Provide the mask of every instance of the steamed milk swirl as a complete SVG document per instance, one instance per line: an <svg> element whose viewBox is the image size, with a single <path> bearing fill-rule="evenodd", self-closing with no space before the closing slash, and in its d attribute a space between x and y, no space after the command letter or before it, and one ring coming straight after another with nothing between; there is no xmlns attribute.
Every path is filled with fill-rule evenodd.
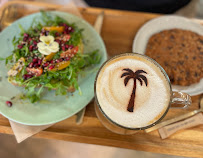
<svg viewBox="0 0 203 158"><path fill-rule="evenodd" d="M121 56L118 58L114 58L104 65L99 74L96 83L96 91L97 99L102 110L111 120L122 126L130 128L138 128L147 126L157 121L163 114L166 110L168 106L170 99L170 89L169 84L159 67L158 67L153 63L146 58L136 54L132 55L129 54L128 56ZM131 99L131 105L134 104L133 112L128 111L128 106ZM133 87L136 82L135 88L134 95L133 97ZM132 70L133 72L137 72L139 74L133 76ZM137 78L136 81L131 77ZM133 103L132 99L134 96L134 103Z"/></svg>

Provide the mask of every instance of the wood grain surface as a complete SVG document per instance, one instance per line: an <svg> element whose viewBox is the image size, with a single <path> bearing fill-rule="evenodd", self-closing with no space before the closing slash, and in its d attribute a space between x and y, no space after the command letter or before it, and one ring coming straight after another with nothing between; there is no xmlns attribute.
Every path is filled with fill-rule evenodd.
<svg viewBox="0 0 203 158"><path fill-rule="evenodd" d="M174 134L168 138L164 140L161 139L157 131L149 133L139 132L133 135L119 135L111 132L104 127L96 117L94 109L93 102L91 102L87 107L85 115L83 124L79 125L76 125L75 120L75 116L60 122L45 130L35 135L34 137L53 139L78 142L111 146L145 151L166 154L183 156L190 157L203 157L203 125L188 129L180 131ZM80 8L80 11L85 19L91 24L93 24L98 14L103 10L105 14L103 26L101 31L101 35L106 45L107 51L110 56L126 52L131 52L132 48L132 43L135 35L139 28L146 22L153 18L154 18L160 15L143 13L112 10L103 9L95 8ZM200 95L192 97L192 106L184 110L170 109L164 120L174 117L199 108L199 103ZM14 134L13 133L8 120L0 114L0 133ZM49 4L48 7L53 8L60 7L58 6L54 6ZM42 5L42 3L35 3L32 5Z"/></svg>

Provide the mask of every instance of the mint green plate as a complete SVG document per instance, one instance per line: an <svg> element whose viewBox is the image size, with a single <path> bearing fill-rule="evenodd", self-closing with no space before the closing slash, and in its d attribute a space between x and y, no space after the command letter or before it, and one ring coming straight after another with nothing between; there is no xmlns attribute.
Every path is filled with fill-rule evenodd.
<svg viewBox="0 0 203 158"><path fill-rule="evenodd" d="M0 110L1 114L11 120L22 124L31 125L45 125L55 123L63 120L73 115L78 112L83 108L93 99L94 95L94 82L97 72L99 68L107 59L107 55L105 47L102 39L101 38L91 25L82 19L74 15L63 12L53 11L55 12L48 12L53 15L57 15L64 18L70 23L74 22L78 27L84 29L83 33L84 39L84 52L86 53L94 50L99 48L99 52L102 56L101 63L89 69L85 70L87 74L79 79L79 85L82 92L81 96L78 91L74 91L73 95L61 96L55 96L55 91L47 92L41 101L37 103L33 104L26 100L21 100L13 101L13 107L9 107L4 103L8 100L12 100L10 99L14 96L18 96L24 92L24 88L11 85L7 80L7 70L5 66L5 62L3 61L0 62ZM12 40L14 36L18 36L20 32L18 25L21 24L25 29L29 28L34 18L41 19L41 13L36 13L31 15L24 17L18 20L4 30L0 34L0 57L6 57L11 54L13 49Z"/></svg>

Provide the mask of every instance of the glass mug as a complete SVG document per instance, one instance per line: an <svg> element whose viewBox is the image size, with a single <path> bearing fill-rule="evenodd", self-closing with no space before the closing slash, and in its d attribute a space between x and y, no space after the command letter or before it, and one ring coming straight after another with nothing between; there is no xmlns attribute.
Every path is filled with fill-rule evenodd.
<svg viewBox="0 0 203 158"><path fill-rule="evenodd" d="M94 86L95 98L95 103L94 103L96 114L99 119L104 126L108 129L115 133L122 134L133 134L137 132L151 127L155 125L161 121L165 116L170 108L187 108L191 103L191 98L188 94L180 92L173 92L171 86L169 78L164 69L154 60L147 56L141 54L133 53L125 53L123 54L117 55L110 59L105 62L101 67L98 72L96 77ZM181 105L181 107L179 106L174 107L174 105Z"/></svg>

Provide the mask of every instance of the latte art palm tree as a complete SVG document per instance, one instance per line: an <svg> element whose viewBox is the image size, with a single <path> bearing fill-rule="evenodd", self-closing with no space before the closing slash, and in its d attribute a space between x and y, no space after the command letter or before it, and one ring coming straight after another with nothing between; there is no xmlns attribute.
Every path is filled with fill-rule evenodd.
<svg viewBox="0 0 203 158"><path fill-rule="evenodd" d="M122 70L127 71L121 75L121 79L123 77L125 77L124 82L125 86L126 86L129 80L132 79L134 80L134 84L132 92L128 105L127 109L129 112L133 112L134 108L135 95L136 91L136 81L138 80L140 83L142 87L143 82L143 80L145 84L147 87L148 82L146 77L143 75L142 74L142 73L146 73L146 74L148 73L143 70L138 70L135 72L134 73L131 69L127 68Z"/></svg>

